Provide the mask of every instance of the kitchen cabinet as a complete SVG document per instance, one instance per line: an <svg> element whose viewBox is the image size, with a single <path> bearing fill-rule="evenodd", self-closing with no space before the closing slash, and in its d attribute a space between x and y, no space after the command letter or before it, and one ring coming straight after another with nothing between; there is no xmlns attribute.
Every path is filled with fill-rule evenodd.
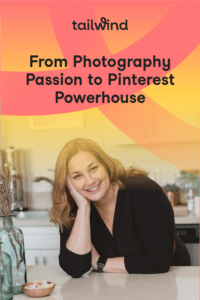
<svg viewBox="0 0 200 300"><path fill-rule="evenodd" d="M193 121L192 124L185 122L180 119L180 123L178 120L178 117L174 119L173 113L169 118L168 124L165 119L163 120L163 114L157 114L156 111L148 115L145 115L145 122L141 123L139 128L137 129L136 140L135 142L130 140L128 137L120 142L119 145L133 144L137 143L141 145L144 144L163 144L166 146L169 142L169 146L172 143L199 143L199 112L188 112L188 115L190 115L189 119Z"/></svg>
<svg viewBox="0 0 200 300"><path fill-rule="evenodd" d="M78 111L73 113L54 115L32 116L30 116L30 129L33 130L37 130L54 129L73 128L80 128L84 127L84 112L82 111Z"/></svg>
<svg viewBox="0 0 200 300"><path fill-rule="evenodd" d="M42 255L43 265L55 265L53 266L59 265L59 261L58 257L59 255L60 249L55 249L57 250L42 250Z"/></svg>
<svg viewBox="0 0 200 300"><path fill-rule="evenodd" d="M22 232L23 230L25 247L26 263L28 265L59 265L58 259L60 248L60 241L59 232L58 228L51 226L44 227L21 227Z"/></svg>
<svg viewBox="0 0 200 300"><path fill-rule="evenodd" d="M179 224L181 223L175 225L177 235L180 237L185 244L189 252L191 260L191 265L194 266L199 266L199 222L195 224Z"/></svg>
<svg viewBox="0 0 200 300"><path fill-rule="evenodd" d="M25 250L26 260L26 264L29 265L49 265L58 266L59 264L58 255L59 257L59 249L54 249L56 250Z"/></svg>
<svg viewBox="0 0 200 300"><path fill-rule="evenodd" d="M27 250L25 247L25 255L26 261L26 265L42 265L41 254L41 250Z"/></svg>
<svg viewBox="0 0 200 300"><path fill-rule="evenodd" d="M188 111L188 115L190 115L190 119L192 119L194 125L192 126L188 123L180 120L180 123L173 119L172 117L171 121L170 119L168 124L162 122L163 115L157 115L154 121L153 120L153 125L151 128L150 136L150 140L151 142L160 143L164 142L163 143L192 142L199 142L199 114L196 112L192 113Z"/></svg>

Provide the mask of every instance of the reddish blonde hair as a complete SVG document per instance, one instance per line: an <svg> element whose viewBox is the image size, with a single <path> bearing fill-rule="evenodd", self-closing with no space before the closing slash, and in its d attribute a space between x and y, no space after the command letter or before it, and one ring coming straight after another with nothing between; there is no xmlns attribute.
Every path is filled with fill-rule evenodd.
<svg viewBox="0 0 200 300"><path fill-rule="evenodd" d="M55 172L55 180L53 186L52 194L53 206L49 214L52 221L60 227L62 232L64 226L70 231L71 231L76 215L77 208L75 203L70 194L68 188L66 184L66 176L68 173L68 164L71 158L79 152L83 151L91 153L98 161L107 170L111 185L112 184L119 184L120 188L124 187L123 186L122 180L127 177L132 176L140 171L131 167L126 171L122 163L116 159L109 156L97 143L93 141L88 139L79 138L71 141L66 144L60 153L57 160Z"/></svg>

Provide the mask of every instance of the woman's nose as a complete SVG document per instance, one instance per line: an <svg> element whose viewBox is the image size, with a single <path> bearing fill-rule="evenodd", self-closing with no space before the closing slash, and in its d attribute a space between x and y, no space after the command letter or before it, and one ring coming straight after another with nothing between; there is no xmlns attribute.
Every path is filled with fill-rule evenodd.
<svg viewBox="0 0 200 300"><path fill-rule="evenodd" d="M85 184L89 186L92 186L93 182L95 181L91 174L87 173L86 175L85 173Z"/></svg>

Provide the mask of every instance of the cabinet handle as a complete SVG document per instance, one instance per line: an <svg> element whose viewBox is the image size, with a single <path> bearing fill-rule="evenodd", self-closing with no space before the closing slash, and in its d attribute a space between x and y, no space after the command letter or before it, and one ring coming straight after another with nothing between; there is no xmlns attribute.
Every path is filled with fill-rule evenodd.
<svg viewBox="0 0 200 300"><path fill-rule="evenodd" d="M39 260L37 256L35 256L35 265L39 265Z"/></svg>
<svg viewBox="0 0 200 300"><path fill-rule="evenodd" d="M47 258L45 257L43 257L43 264L46 265L47 265Z"/></svg>

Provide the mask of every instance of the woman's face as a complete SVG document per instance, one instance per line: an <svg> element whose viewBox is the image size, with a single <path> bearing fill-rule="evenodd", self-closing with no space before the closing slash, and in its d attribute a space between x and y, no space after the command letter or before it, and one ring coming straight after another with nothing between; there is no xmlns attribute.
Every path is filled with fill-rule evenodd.
<svg viewBox="0 0 200 300"><path fill-rule="evenodd" d="M69 176L74 187L80 194L89 200L96 201L101 200L105 196L108 191L110 187L110 182L108 174L106 170L91 153L82 151L73 156L70 160L68 166Z"/></svg>

